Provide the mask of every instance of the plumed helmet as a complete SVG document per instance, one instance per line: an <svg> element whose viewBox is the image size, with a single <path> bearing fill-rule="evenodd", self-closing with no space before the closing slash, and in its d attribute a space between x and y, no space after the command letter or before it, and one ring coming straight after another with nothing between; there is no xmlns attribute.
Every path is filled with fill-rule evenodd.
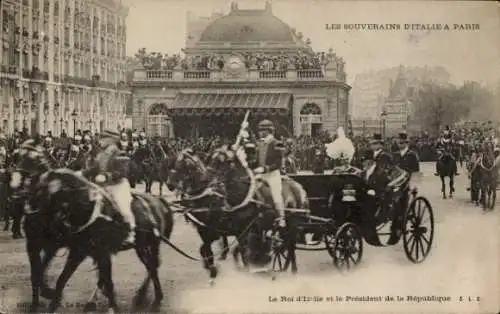
<svg viewBox="0 0 500 314"><path fill-rule="evenodd" d="M274 129L274 125L270 120L264 119L266 120L263 120L259 123L258 128L260 130L267 130L271 132L273 132L275 128Z"/></svg>

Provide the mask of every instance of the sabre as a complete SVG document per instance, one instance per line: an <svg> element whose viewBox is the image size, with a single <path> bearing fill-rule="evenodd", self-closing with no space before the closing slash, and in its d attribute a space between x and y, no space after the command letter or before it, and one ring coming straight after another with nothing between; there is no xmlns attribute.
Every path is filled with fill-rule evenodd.
<svg viewBox="0 0 500 314"><path fill-rule="evenodd" d="M243 138L243 136L241 134L244 129L246 129L246 128L248 124L248 119L250 112L251 111L247 110L243 122L242 120L240 131L237 136L235 144L233 145L233 149L237 150L236 149L240 146L241 141Z"/></svg>

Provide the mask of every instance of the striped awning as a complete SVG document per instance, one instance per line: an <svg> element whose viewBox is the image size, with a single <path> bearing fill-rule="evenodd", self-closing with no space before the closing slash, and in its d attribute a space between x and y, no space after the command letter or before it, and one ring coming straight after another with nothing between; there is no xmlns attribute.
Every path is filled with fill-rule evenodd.
<svg viewBox="0 0 500 314"><path fill-rule="evenodd" d="M292 95L288 93L271 93L249 94L193 94L181 93L176 96L173 102L169 107L169 115L175 116L190 115L204 116L205 115L233 115L244 114L246 110L250 110L255 113L259 113L285 115L289 113L289 105Z"/></svg>

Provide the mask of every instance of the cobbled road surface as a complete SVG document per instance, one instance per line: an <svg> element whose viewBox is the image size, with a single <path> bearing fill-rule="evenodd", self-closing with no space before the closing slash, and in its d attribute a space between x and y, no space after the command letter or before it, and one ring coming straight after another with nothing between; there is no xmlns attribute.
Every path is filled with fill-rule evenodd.
<svg viewBox="0 0 500 314"><path fill-rule="evenodd" d="M270 276L245 273L235 268L231 258L219 262L220 274L214 286L208 286L208 274L199 263L188 260L166 245L162 244L160 276L165 296L161 309L162 313L382 313L497 313L499 309L500 257L500 243L499 205L493 212L483 213L481 209L469 203L469 195L466 189L467 177L464 169L456 181L456 196L452 199L441 199L439 178L433 176L434 164L425 162L422 166L424 174L419 193L431 201L435 216L435 234L433 248L426 261L420 264L412 264L406 258L401 244L384 248L372 247L366 244L362 262L356 269L342 274L334 268L330 256L325 252L298 252L298 275L281 274L273 281ZM25 312L26 306L30 301L29 265L23 239L13 240L10 233L0 231L0 309L6 313ZM133 295L145 276L145 269L136 256L134 250L120 253L113 258L113 276L120 307L123 312L130 312ZM96 285L96 274L90 261L86 260L78 269L66 287L62 306L58 313L79 313ZM197 257L201 241L192 225L186 223L183 217L176 217L172 241L188 253ZM50 282L53 286L65 260L65 250L61 251L49 270ZM408 300L408 296L424 297L429 296L443 297L442 301ZM107 312L106 300L102 295L98 297L98 312ZM363 301L360 297L382 297L381 301ZM213 244L214 250L218 255L219 245ZM173 198L173 193L163 191L169 198ZM153 296L153 288L149 292L150 300ZM391 296L394 300L384 300ZM153 192L159 193L156 186Z"/></svg>

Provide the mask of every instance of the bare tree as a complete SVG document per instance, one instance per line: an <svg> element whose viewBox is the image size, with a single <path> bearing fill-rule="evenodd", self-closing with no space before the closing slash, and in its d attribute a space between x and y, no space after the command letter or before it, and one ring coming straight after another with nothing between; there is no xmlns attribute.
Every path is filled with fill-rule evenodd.
<svg viewBox="0 0 500 314"><path fill-rule="evenodd" d="M446 125L450 125L467 116L470 110L470 94L467 89L458 87L450 84L446 85L439 85L432 82L428 82L421 85L414 100L414 116L421 124L424 129L429 131L434 134L438 134L441 129Z"/></svg>

